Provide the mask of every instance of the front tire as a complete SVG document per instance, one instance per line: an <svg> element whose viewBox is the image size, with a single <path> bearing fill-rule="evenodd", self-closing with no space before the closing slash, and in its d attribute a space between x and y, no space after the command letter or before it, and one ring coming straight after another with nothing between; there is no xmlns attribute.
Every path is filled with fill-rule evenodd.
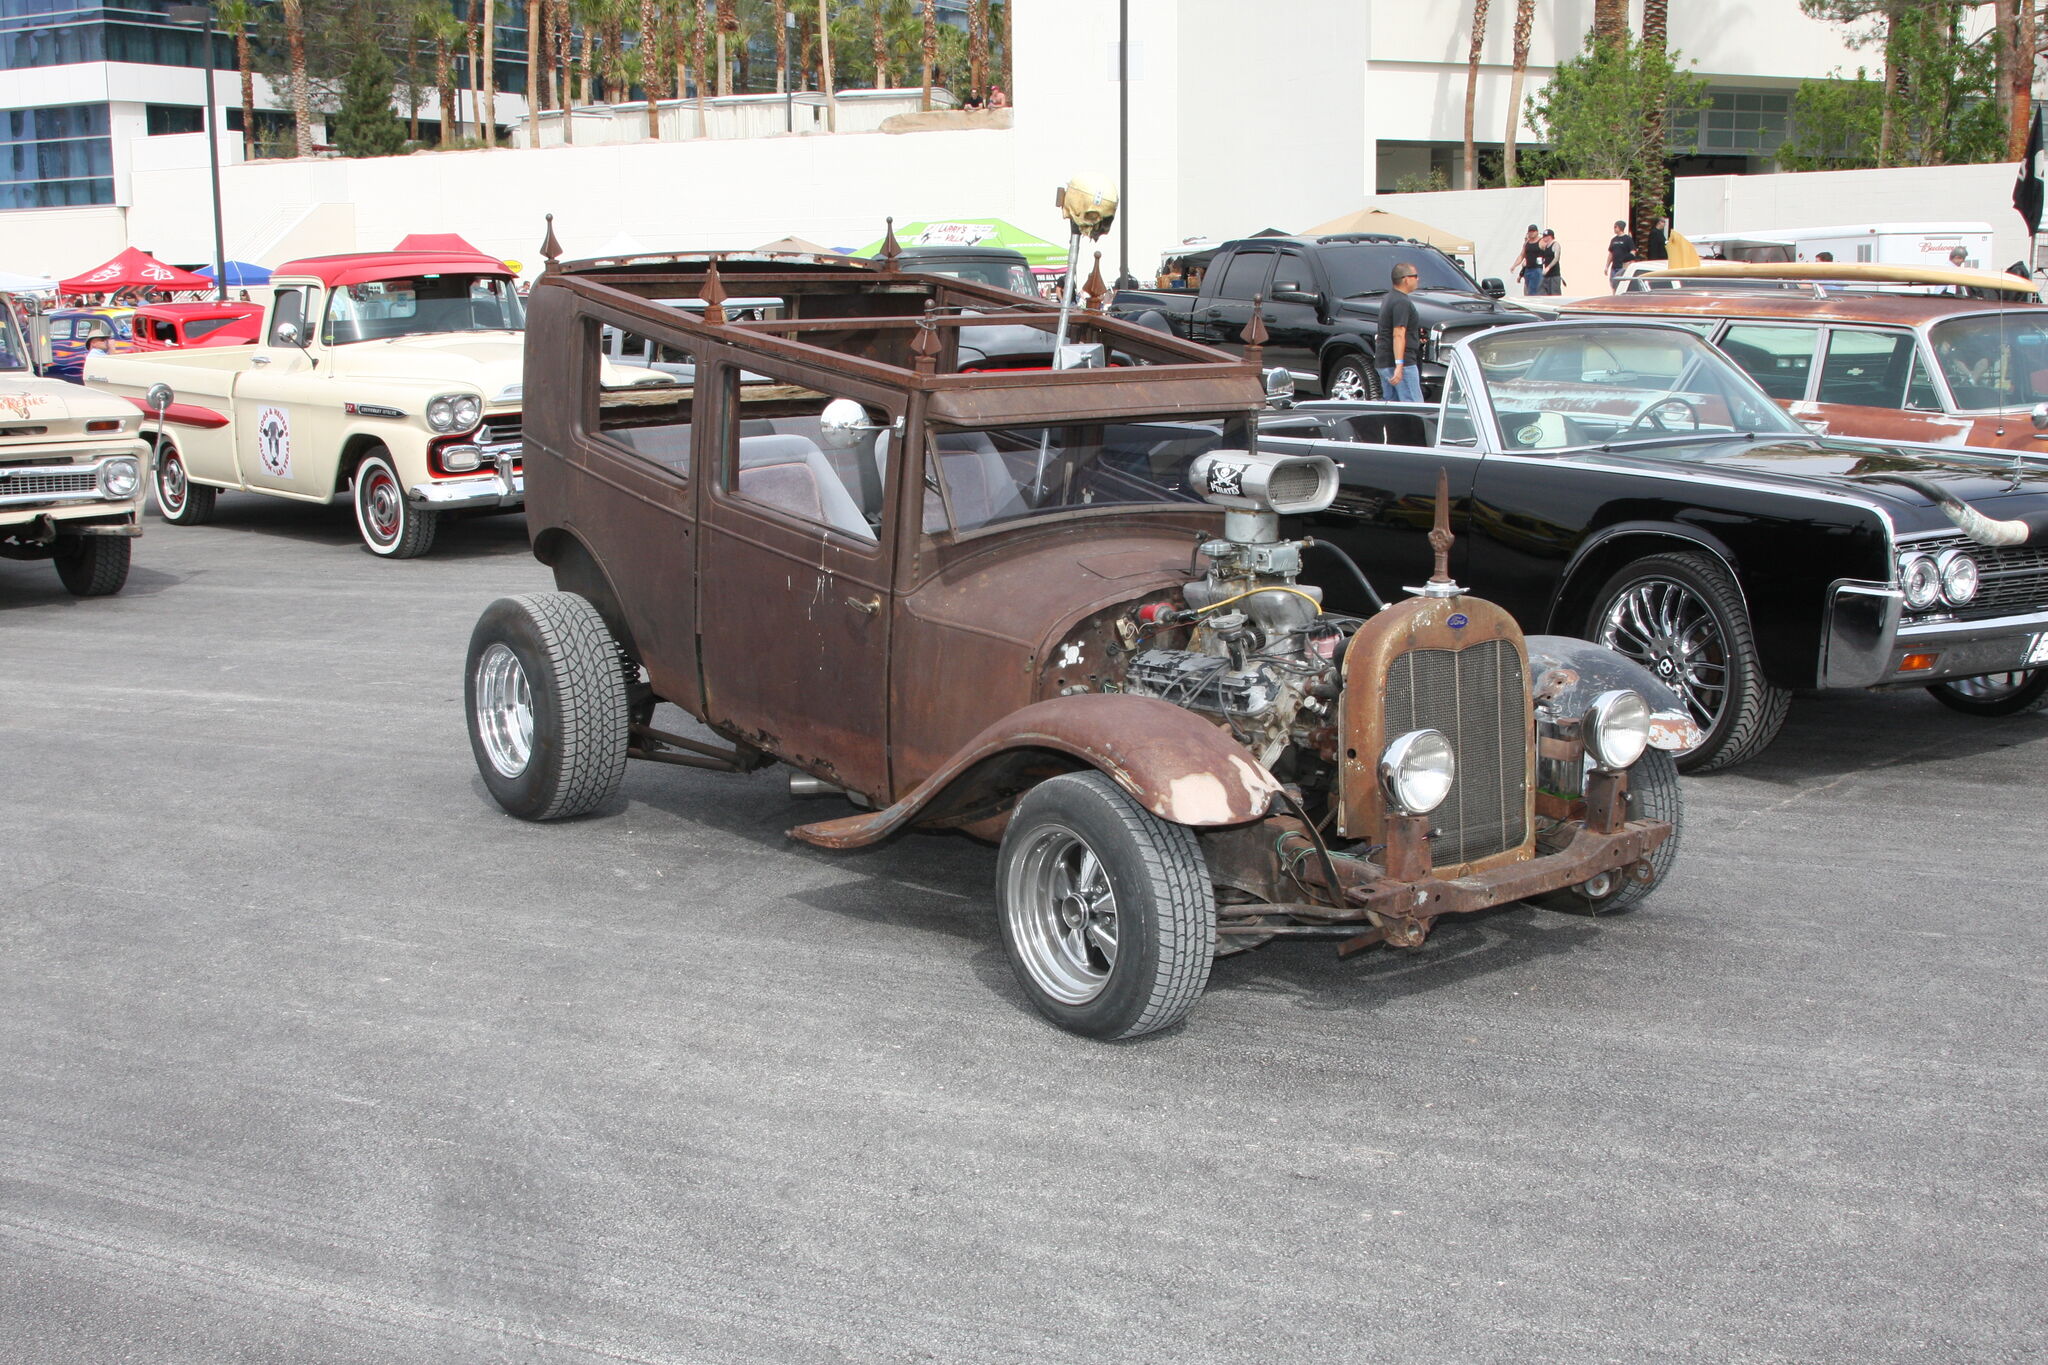
<svg viewBox="0 0 2048 1365"><path fill-rule="evenodd" d="M612 800L624 780L631 719L620 650L595 605L575 593L544 593L499 599L487 607L473 631L466 662L465 698L470 740L478 769L493 797L510 815L544 822L588 813Z"/></svg>
<svg viewBox="0 0 2048 1365"><path fill-rule="evenodd" d="M214 487L193 483L176 448L166 442L158 447L155 460L154 483L159 514L168 523L184 526L203 524L213 519L217 491Z"/></svg>
<svg viewBox="0 0 2048 1365"><path fill-rule="evenodd" d="M414 507L407 500L389 451L379 445L364 457L355 470L353 500L359 531L367 551L384 558L401 559L424 555L433 545L438 519L434 510Z"/></svg>
<svg viewBox="0 0 2048 1365"><path fill-rule="evenodd" d="M61 547L55 559L55 567L65 588L75 596L82 598L111 595L119 592L124 585L130 567L132 546L129 538L93 535L77 537L76 547L67 554Z"/></svg>
<svg viewBox="0 0 2048 1365"><path fill-rule="evenodd" d="M1331 364L1324 378L1324 394L1326 398L1341 401L1373 401L1382 398L1380 377L1370 361L1361 354L1353 352L1342 355Z"/></svg>
<svg viewBox="0 0 2048 1365"><path fill-rule="evenodd" d="M1696 723L1706 732L1705 741L1676 760L1680 772L1707 772L1736 765L1760 753L1776 736L1789 713L1790 691L1772 686L1765 677L1741 595L1722 563L1707 554L1682 552L1649 556L1625 566L1601 589L1589 617L1588 637L1646 666L1683 698Z"/></svg>
<svg viewBox="0 0 2048 1365"><path fill-rule="evenodd" d="M1155 817L1099 772L1087 771L1050 778L1023 796L1005 833L998 862L998 901L1005 947L1018 980L1035 1007L1051 1021L1076 1034L1103 1039L1131 1038L1166 1028L1184 1018L1206 986L1215 950L1215 903L1204 859L1193 830Z"/></svg>
<svg viewBox="0 0 2048 1365"><path fill-rule="evenodd" d="M1539 898L1539 903L1554 910L1583 914L1610 915L1631 909L1658 889L1675 865L1684 830L1684 798L1677 761L1668 750L1648 749L1628 773L1627 812L1629 820L1650 819L1672 823L1674 833L1646 858L1650 875L1641 879L1618 873L1607 874Z"/></svg>
<svg viewBox="0 0 2048 1365"><path fill-rule="evenodd" d="M2028 671L2000 673L1930 685L1927 690L1942 704L1963 714L1984 718L1999 718L2029 713L2048 706L2048 667Z"/></svg>

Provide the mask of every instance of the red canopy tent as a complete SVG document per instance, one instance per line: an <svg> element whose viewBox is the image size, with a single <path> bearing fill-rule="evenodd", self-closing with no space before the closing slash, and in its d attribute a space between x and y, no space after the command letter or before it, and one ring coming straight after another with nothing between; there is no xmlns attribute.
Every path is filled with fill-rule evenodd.
<svg viewBox="0 0 2048 1365"><path fill-rule="evenodd" d="M59 288L65 294L99 294L134 288L152 288L167 291L213 291L215 282L205 277L168 265L139 249L130 247L96 269L60 281Z"/></svg>
<svg viewBox="0 0 2048 1365"><path fill-rule="evenodd" d="M416 233L408 235L397 244L396 251L430 251L451 254L466 254L485 255L481 251L458 234L452 233Z"/></svg>

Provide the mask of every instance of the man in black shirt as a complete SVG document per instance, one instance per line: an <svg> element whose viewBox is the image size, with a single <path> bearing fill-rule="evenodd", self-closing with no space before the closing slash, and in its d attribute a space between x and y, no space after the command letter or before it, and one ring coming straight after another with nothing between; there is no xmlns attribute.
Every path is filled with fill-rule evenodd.
<svg viewBox="0 0 2048 1365"><path fill-rule="evenodd" d="M1560 295L1563 284L1559 257L1560 246L1553 231L1546 228L1541 237L1543 271L1541 292L1545 295Z"/></svg>
<svg viewBox="0 0 2048 1365"><path fill-rule="evenodd" d="M1518 247L1513 270L1523 283L1525 295L1536 295L1542 292L1542 266L1539 244L1539 227L1535 224L1529 224L1524 242Z"/></svg>
<svg viewBox="0 0 2048 1365"><path fill-rule="evenodd" d="M1665 217L1658 217L1648 237L1646 259L1656 261L1668 260L1668 236L1669 220Z"/></svg>
<svg viewBox="0 0 2048 1365"><path fill-rule="evenodd" d="M1375 341L1375 364L1382 382L1382 396L1389 400L1421 403L1423 399L1420 382L1419 363L1423 333L1419 315L1410 297L1419 282L1419 270L1414 264L1404 261L1396 264L1391 273L1393 292L1386 296L1380 310Z"/></svg>
<svg viewBox="0 0 2048 1365"><path fill-rule="evenodd" d="M1609 262L1609 275L1611 287L1618 288L1625 267L1635 259L1634 242L1628 234L1626 221L1617 220L1614 225L1615 235L1611 240L1608 248Z"/></svg>

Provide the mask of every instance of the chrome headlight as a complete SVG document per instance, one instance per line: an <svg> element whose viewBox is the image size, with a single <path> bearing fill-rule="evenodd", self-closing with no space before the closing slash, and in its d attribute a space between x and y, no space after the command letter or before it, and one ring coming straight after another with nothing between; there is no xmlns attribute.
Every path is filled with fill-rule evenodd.
<svg viewBox="0 0 2048 1365"><path fill-rule="evenodd" d="M1901 583L1906 607L1911 610L1922 611L1932 607L1940 597L1942 575L1939 567L1934 559L1924 554L1912 554L1901 560Z"/></svg>
<svg viewBox="0 0 2048 1365"><path fill-rule="evenodd" d="M475 426L481 415L481 402L474 394L441 394L431 399L426 406L425 413L427 424L433 431L445 433L463 431Z"/></svg>
<svg viewBox="0 0 2048 1365"><path fill-rule="evenodd" d="M106 462L102 465L100 475L101 488L105 495L112 498L125 498L133 495L139 484L139 468L137 462L130 458L118 458Z"/></svg>
<svg viewBox="0 0 2048 1365"><path fill-rule="evenodd" d="M1388 745L1379 762L1379 777L1388 802L1401 814L1412 815L1428 814L1446 799L1455 778L1455 758L1448 740L1436 729L1424 729L1401 735Z"/></svg>
<svg viewBox="0 0 2048 1365"><path fill-rule="evenodd" d="M1652 711L1642 696L1633 690L1621 689L1602 693L1595 697L1585 714L1584 729L1587 751L1597 768L1610 772L1624 771L1638 761L1648 744Z"/></svg>
<svg viewBox="0 0 2048 1365"><path fill-rule="evenodd" d="M1979 589L1980 573L1978 563L1964 551L1952 549L1941 554L1935 562L1940 576L1942 596L1952 605L1965 606L1974 599Z"/></svg>
<svg viewBox="0 0 2048 1365"><path fill-rule="evenodd" d="M473 427L479 422L482 412L481 400L473 395L464 395L455 399L453 409L457 430L466 430Z"/></svg>

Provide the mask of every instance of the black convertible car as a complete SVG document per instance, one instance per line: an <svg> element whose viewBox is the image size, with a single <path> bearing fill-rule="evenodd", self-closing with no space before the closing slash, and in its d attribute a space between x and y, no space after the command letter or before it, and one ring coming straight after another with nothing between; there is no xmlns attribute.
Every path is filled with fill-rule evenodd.
<svg viewBox="0 0 2048 1365"><path fill-rule="evenodd" d="M1792 689L1925 687L1951 708L1993 717L2048 704L2048 465L2036 457L1998 457L1814 436L1788 416L1746 375L1689 330L1658 324L1562 322L1491 330L1448 347L1445 392L1439 404L1313 403L1268 415L1260 440L1269 449L1310 449L1338 460L1344 487L1335 504L1300 529L1347 552L1370 580L1384 584L1424 562L1434 487L1446 469L1455 503L1456 576L1514 613L1526 630L1585 635L1646 663L1682 691L1707 737L1681 763L1696 772L1734 765L1764 749L1784 722ZM1369 610L1363 587L1332 557L1317 570L1334 606Z"/></svg>

